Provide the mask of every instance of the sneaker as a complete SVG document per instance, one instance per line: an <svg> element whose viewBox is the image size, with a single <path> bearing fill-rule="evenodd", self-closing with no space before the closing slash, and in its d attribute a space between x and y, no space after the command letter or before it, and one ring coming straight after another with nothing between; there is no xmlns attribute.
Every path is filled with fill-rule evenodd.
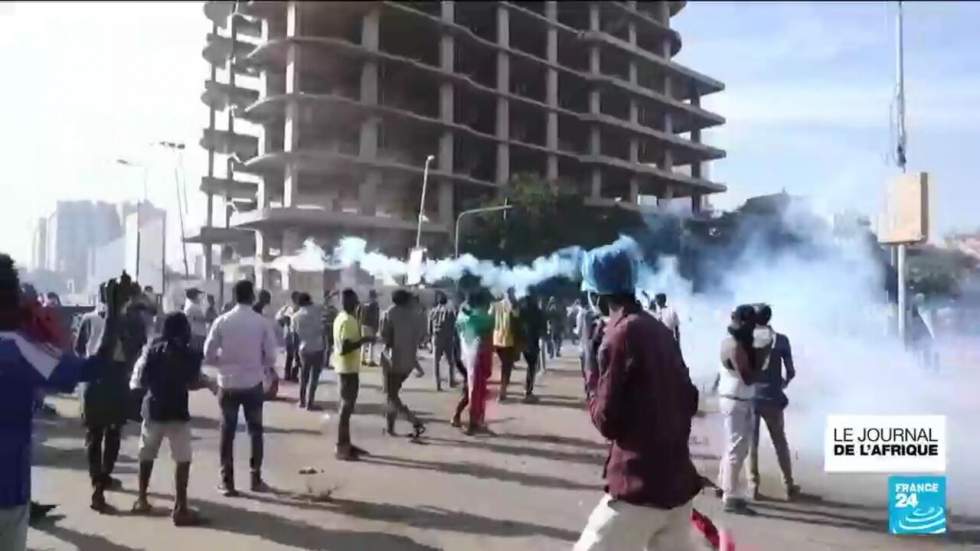
<svg viewBox="0 0 980 551"><path fill-rule="evenodd" d="M112 491L117 491L122 490L123 486L122 482L118 479L109 475L105 475L103 479L103 483L105 490Z"/></svg>
<svg viewBox="0 0 980 551"><path fill-rule="evenodd" d="M95 491L92 496L90 506L91 509L101 514L110 515L116 512L115 508L107 503L104 496L101 491Z"/></svg>
<svg viewBox="0 0 980 551"><path fill-rule="evenodd" d="M786 495L788 501L793 501L799 498L801 493L801 487L796 484L790 484L786 489Z"/></svg>
<svg viewBox="0 0 980 551"><path fill-rule="evenodd" d="M344 447L342 448L338 448L335 454L335 458L341 461L359 461L359 455L355 453L351 447Z"/></svg>
<svg viewBox="0 0 980 551"><path fill-rule="evenodd" d="M450 426L454 427L455 428L459 428L462 426L461 419L458 417L453 417L450 422Z"/></svg>
<svg viewBox="0 0 980 551"><path fill-rule="evenodd" d="M751 492L751 497L752 501L760 501L761 495L761 494L758 488L752 488L750 494Z"/></svg>
<svg viewBox="0 0 980 551"><path fill-rule="evenodd" d="M320 406L315 404L311 404L306 407L307 411L314 412L324 411L322 410L324 409Z"/></svg>
<svg viewBox="0 0 980 551"><path fill-rule="evenodd" d="M217 487L218 491L225 497L234 498L232 497L237 497L240 495L233 485L225 482L221 482Z"/></svg>
<svg viewBox="0 0 980 551"><path fill-rule="evenodd" d="M748 516L757 516L758 514L755 510L749 507L744 500L738 499L740 500L733 500L725 503L723 510L727 513Z"/></svg>
<svg viewBox="0 0 980 551"><path fill-rule="evenodd" d="M297 403L297 409L306 409L307 407L307 405L303 402L301 401Z"/></svg>
<svg viewBox="0 0 980 551"><path fill-rule="evenodd" d="M32 524L42 521L53 510L57 507L57 505L51 504L42 504L32 501L30 502L29 517L29 523Z"/></svg>
<svg viewBox="0 0 980 551"><path fill-rule="evenodd" d="M253 475L251 481L250 488L252 492L261 493L267 493L271 491L271 488L263 481L261 477L257 475Z"/></svg>
<svg viewBox="0 0 980 551"><path fill-rule="evenodd" d="M360 457L361 456L370 456L371 454L366 450L354 445L351 445L351 451L356 455Z"/></svg>

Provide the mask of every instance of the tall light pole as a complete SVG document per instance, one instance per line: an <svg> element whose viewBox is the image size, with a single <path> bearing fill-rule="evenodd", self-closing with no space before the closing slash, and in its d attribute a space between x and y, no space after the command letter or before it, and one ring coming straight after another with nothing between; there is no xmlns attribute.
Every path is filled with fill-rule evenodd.
<svg viewBox="0 0 980 551"><path fill-rule="evenodd" d="M435 159L435 155L427 155L424 166L422 187L420 205L419 209L417 230L416 249L420 248L421 244L421 236L426 194L429 169L430 163Z"/></svg>
<svg viewBox="0 0 980 551"><path fill-rule="evenodd" d="M455 237L454 256L458 258L459 256L459 244L461 220L465 216L482 213L498 211L506 211L513 208L513 206L508 204L504 205L476 208L461 212L457 217L455 227Z"/></svg>
<svg viewBox="0 0 980 551"><path fill-rule="evenodd" d="M144 194L142 200L137 202L137 218L136 241L136 255L135 278L139 282L140 274L141 244L142 214L142 206L143 202L148 202L148 188L147 184L148 170L145 165L135 163L125 159L116 159L116 163L124 166L136 168L142 168L143 176L142 181Z"/></svg>
<svg viewBox="0 0 980 551"><path fill-rule="evenodd" d="M896 71L897 85L896 89L897 135L896 162L903 175L906 171L907 155L907 145L904 78L904 39L903 6L900 0L898 6L896 26ZM907 246L903 243L897 244L896 265L897 274L898 330L899 336L905 344L907 318L907 301L906 260Z"/></svg>
<svg viewBox="0 0 980 551"><path fill-rule="evenodd" d="M181 183L179 175L180 157L185 148L185 144L181 143L166 141L159 141L156 145L174 151L175 157L174 174L177 199L178 220L180 226L183 261L185 277L189 277L189 266L187 252L187 246L184 240L185 236L184 213L183 205L181 199ZM184 192L184 204L186 204L186 189Z"/></svg>

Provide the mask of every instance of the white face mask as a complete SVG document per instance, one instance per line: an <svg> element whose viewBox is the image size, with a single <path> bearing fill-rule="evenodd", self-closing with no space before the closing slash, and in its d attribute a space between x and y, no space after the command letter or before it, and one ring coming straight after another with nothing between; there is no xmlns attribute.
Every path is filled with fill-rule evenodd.
<svg viewBox="0 0 980 551"><path fill-rule="evenodd" d="M603 314L598 304L598 295L591 293L587 293L587 299L589 308L597 317L599 319L604 322L608 321L609 316Z"/></svg>

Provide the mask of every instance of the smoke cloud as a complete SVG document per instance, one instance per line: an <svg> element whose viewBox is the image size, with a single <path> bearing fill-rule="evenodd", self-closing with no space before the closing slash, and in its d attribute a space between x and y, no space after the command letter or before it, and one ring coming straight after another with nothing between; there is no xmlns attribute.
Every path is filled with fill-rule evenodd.
<svg viewBox="0 0 980 551"><path fill-rule="evenodd" d="M423 280L431 283L446 280L458 281L466 274L480 279L482 285L499 294L512 287L518 296L523 296L531 287L553 278L560 277L575 279L579 277L579 264L583 249L579 247L570 247L536 259L531 264L510 266L478 259L470 254L463 255L458 258L425 259L420 267L412 267L409 262L401 259L389 257L379 252L369 250L366 240L355 237L343 237L329 254L311 240L307 240L298 254L282 256L266 264L271 268L283 270L288 267L300 271L340 270L356 266L376 278L385 281L391 281L406 277L416 270Z"/></svg>
<svg viewBox="0 0 980 551"><path fill-rule="evenodd" d="M707 389L720 368L719 350L731 310L740 303L766 302L773 308L773 328L790 337L798 376L788 388L787 432L797 460L822 470L824 424L827 414L945 414L950 442L949 475L950 504L963 512L980 512L980 470L974 458L980 455L980 444L969 424L978 412L974 391L980 382L980 371L942 361L945 352L940 347L940 372L925 371L914 353L905 349L889 328L895 324L885 290L885 268L867 235L836 236L830 223L814 214L805 203L790 202L779 216L744 216L729 243L709 248L686 232L683 219L662 215L651 219L648 233L635 236L641 244L638 297L645 300L663 291L681 318L681 347L695 383ZM505 266L465 255L457 259L426 260L418 269L425 281L458 280L467 273L479 277L483 285L498 293L512 287L519 293L556 276L579 280L583 248L571 247L539 258L527 265ZM304 270L333 270L357 265L377 278L389 280L407 276L412 268L407 262L370 250L363 239L347 237L328 253L309 240L298 254L273 260L270 267Z"/></svg>

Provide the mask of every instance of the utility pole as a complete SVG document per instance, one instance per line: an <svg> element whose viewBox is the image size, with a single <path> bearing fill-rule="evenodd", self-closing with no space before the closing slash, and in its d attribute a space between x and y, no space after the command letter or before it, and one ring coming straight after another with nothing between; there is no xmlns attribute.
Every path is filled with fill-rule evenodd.
<svg viewBox="0 0 980 551"><path fill-rule="evenodd" d="M182 164L181 159L182 152L185 148L185 144L181 143L166 141L160 141L157 145L171 150L175 155L174 174L175 184L177 196L177 203L178 219L180 227L183 262L184 267L185 277L189 277L189 266L187 252L187 246L184 238L186 237L184 219L184 207L186 203L186 191L182 202L180 168Z"/></svg>
<svg viewBox="0 0 980 551"><path fill-rule="evenodd" d="M904 45L903 2L899 0L896 25L896 38L897 88L896 92L897 128L896 162L903 174L906 172L907 156L906 114L905 109L904 72ZM897 259L896 263L897 277L897 288L898 330L899 336L903 343L906 343L907 305L906 258L907 244L901 243L897 245Z"/></svg>

